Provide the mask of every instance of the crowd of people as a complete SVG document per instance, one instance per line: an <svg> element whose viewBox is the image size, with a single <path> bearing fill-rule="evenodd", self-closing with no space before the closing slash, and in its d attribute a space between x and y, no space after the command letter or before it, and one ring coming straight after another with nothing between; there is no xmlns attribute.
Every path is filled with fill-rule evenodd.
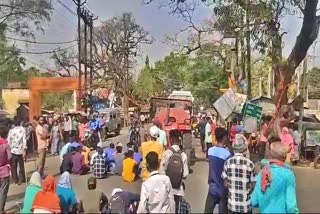
<svg viewBox="0 0 320 214"><path fill-rule="evenodd" d="M177 130L171 130L168 139L165 131L161 129L161 122L155 119L152 126L141 145L133 144L129 142L126 147L121 142L109 144L107 148L103 148L102 143L97 143L95 151L84 143L79 127L83 124L72 118L63 120L71 126L62 128L61 122L49 118L47 122L44 117L38 117L34 130L37 141L37 148L38 154L36 171L31 175L25 194L22 213L68 213L72 212L129 213L191 213L191 207L185 198L185 180L189 174L188 158L181 144L181 133ZM217 126L212 116L201 115L199 122L199 127L202 151L206 153L209 168L208 183L208 192L204 213L213 213L214 207L219 204L219 213L252 213L254 207L258 207L261 213L295 213L299 211L297 206L295 188L295 177L288 161L294 155L297 133L292 137L287 127L282 127L282 131L279 139L269 136L268 127L268 118L263 120L261 130L258 134L247 134L238 121L234 120L229 132L224 128ZM28 130L19 121L15 121L14 125L8 133L4 127L0 127L0 209L4 211L11 175L13 183L18 185L27 181L24 166L24 162L28 148ZM110 199L96 189L97 179L106 179L110 174L117 175L126 182L130 183L142 179L141 194L136 194L117 188L113 189ZM60 177L57 183L51 175L45 176L44 169L47 151L50 145L52 155L60 154ZM91 200L83 200L77 196L72 186L71 179L72 174L81 176L89 173L93 173L87 182L87 192L83 194ZM257 153L258 160L250 160L250 153ZM61 139L65 140L62 147L58 150Z"/></svg>

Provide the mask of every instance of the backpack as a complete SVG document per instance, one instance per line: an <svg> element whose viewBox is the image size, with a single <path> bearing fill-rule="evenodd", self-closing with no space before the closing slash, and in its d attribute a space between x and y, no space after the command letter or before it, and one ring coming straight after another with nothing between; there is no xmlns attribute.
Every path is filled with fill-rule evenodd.
<svg viewBox="0 0 320 214"><path fill-rule="evenodd" d="M127 210L127 207L129 203L126 199L121 193L116 193L110 198L109 207L109 213L125 214Z"/></svg>
<svg viewBox="0 0 320 214"><path fill-rule="evenodd" d="M183 162L181 154L181 150L178 151L180 152L176 152L172 147L170 149L173 153L169 160L166 171L166 175L170 178L171 184L173 189L179 189L181 186L183 177L183 173L184 169Z"/></svg>

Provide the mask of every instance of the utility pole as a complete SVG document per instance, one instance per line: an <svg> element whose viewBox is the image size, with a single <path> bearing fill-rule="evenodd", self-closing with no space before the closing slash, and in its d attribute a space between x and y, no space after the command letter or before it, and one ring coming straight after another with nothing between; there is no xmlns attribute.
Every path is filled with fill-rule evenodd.
<svg viewBox="0 0 320 214"><path fill-rule="evenodd" d="M252 95L251 88L251 55L250 38L250 20L249 16L250 8L250 0L247 0L246 9L246 40L247 58L247 75L248 87L247 94L249 98L250 99Z"/></svg>
<svg viewBox="0 0 320 214"><path fill-rule="evenodd" d="M78 109L80 109L81 104L80 97L81 99L82 90L81 77L82 79L81 62L81 27L81 8L86 2L87 1L82 2L82 0L73 0L73 1L76 5L77 9L78 21L78 66L79 72L78 89L78 95L79 93L78 102Z"/></svg>
<svg viewBox="0 0 320 214"><path fill-rule="evenodd" d="M88 20L88 12L84 9L82 9L82 14L81 14L84 21L84 81L85 91L87 88L88 70L88 66L87 53L87 36Z"/></svg>
<svg viewBox="0 0 320 214"><path fill-rule="evenodd" d="M93 67L94 69L93 60L93 21L97 19L97 17L95 17L92 15L90 15L89 18L89 23L88 21L89 26L90 42L89 41L90 45L90 65L89 82L89 88L91 88L93 83Z"/></svg>

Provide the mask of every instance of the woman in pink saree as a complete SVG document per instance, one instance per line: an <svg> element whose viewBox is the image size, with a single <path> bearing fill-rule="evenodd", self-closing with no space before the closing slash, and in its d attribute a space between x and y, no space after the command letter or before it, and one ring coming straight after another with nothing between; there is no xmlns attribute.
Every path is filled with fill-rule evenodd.
<svg viewBox="0 0 320 214"><path fill-rule="evenodd" d="M287 127L283 127L281 133L280 138L282 143L288 145L289 147L288 156L287 154L286 162L289 163L290 163L291 157L295 152L294 147L295 149L294 144L294 140L290 133L289 132L288 128Z"/></svg>

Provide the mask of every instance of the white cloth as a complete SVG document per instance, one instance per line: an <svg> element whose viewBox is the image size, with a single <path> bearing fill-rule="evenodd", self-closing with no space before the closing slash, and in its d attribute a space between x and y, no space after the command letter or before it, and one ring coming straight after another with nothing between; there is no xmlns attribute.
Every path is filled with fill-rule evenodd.
<svg viewBox="0 0 320 214"><path fill-rule="evenodd" d="M167 141L166 132L163 130L159 129L159 138L157 140L161 145L166 146L167 145Z"/></svg>
<svg viewBox="0 0 320 214"><path fill-rule="evenodd" d="M8 134L7 141L8 139L8 145L9 145L11 149L11 153L17 155L22 155L25 149L27 149L27 145L26 134L25 129L21 126L16 126L10 130Z"/></svg>
<svg viewBox="0 0 320 214"><path fill-rule="evenodd" d="M205 142L208 143L212 143L212 139L211 132L212 132L211 127L211 125L208 121L205 128Z"/></svg>
<svg viewBox="0 0 320 214"><path fill-rule="evenodd" d="M163 153L163 157L160 164L160 168L159 170L161 174L165 175L166 173L167 168L170 159L173 154L173 152L169 149ZM187 160L187 156L184 151L183 153L182 151L181 155L183 163L183 178L186 178L189 174L189 169ZM173 189L173 194L179 196L184 196L184 192L182 184L179 189ZM172 145L172 148L177 152L181 151L180 150L180 147L177 145Z"/></svg>
<svg viewBox="0 0 320 214"><path fill-rule="evenodd" d="M162 175L156 171L150 172L150 177L142 184L140 197L140 201L137 213L175 213L175 204L174 197L170 180L168 176Z"/></svg>

